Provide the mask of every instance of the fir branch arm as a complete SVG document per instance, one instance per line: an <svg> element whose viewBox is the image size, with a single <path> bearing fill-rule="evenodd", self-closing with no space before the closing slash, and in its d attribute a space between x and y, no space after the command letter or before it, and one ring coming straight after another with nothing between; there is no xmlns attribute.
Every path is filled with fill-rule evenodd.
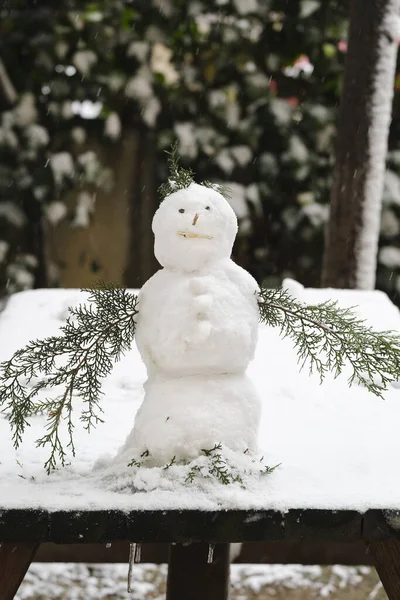
<svg viewBox="0 0 400 600"><path fill-rule="evenodd" d="M318 371L321 381L330 370L336 377L342 372L346 364L350 366L352 370L349 380L349 386L355 382L362 384L371 392L381 398L389 383L400 379L400 336L393 332L377 332L354 314L351 309L339 307L336 302L327 302L317 305L306 305L291 297L286 290L281 288L273 290L260 289L259 298L260 320L266 324L279 328L284 337L290 337L297 351L302 369L307 362L311 372Z"/></svg>
<svg viewBox="0 0 400 600"><path fill-rule="evenodd" d="M60 427L63 420L67 420L68 446L74 455L72 411L73 397L78 396L85 402L80 418L88 431L102 420L100 403L101 389L101 380L111 372L114 363L130 348L134 335L137 306L137 297L123 289L103 285L100 289L90 290L89 304L70 309L71 316L61 331L61 335L30 343L27 347L16 352L10 360L0 365L0 410L7 414L13 435L14 446L18 447L31 416L36 413L45 412L47 416L46 434L36 442L38 446L50 445L51 455L45 465L48 472L55 468L58 459L64 465L66 454L60 438ZM37 398L41 390L62 387L63 392L54 398Z"/></svg>

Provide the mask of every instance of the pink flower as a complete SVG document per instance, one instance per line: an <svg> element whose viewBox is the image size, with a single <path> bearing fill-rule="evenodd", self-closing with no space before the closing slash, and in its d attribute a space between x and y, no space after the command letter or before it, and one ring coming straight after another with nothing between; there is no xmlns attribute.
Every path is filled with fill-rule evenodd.
<svg viewBox="0 0 400 600"><path fill-rule="evenodd" d="M311 75L314 69L314 67L309 60L308 56L304 55L300 55L295 61L292 65L287 66L282 70L288 77L292 77L297 78L302 72L306 75Z"/></svg>
<svg viewBox="0 0 400 600"><path fill-rule="evenodd" d="M268 86L271 91L271 92L275 94L277 91L277 82L273 79L272 78L269 82Z"/></svg>
<svg viewBox="0 0 400 600"><path fill-rule="evenodd" d="M276 79L271 79L268 85L269 89L273 91L274 93L278 89L278 85L275 80Z"/></svg>
<svg viewBox="0 0 400 600"><path fill-rule="evenodd" d="M310 69L311 64L309 59L308 56L304 55L300 55L296 60L293 65L293 66L298 68L298 69L307 73L311 71L312 73L312 68Z"/></svg>
<svg viewBox="0 0 400 600"><path fill-rule="evenodd" d="M348 44L346 40L341 40L337 43L337 47L340 52L345 53L346 53L348 48Z"/></svg>
<svg viewBox="0 0 400 600"><path fill-rule="evenodd" d="M296 97L289 97L285 99L289 105L294 108L298 106L299 104L299 99Z"/></svg>

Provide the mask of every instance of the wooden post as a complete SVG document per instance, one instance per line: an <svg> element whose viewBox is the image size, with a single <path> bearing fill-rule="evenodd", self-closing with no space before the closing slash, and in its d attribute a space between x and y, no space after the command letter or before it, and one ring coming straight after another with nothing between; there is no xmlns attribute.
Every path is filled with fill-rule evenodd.
<svg viewBox="0 0 400 600"><path fill-rule="evenodd" d="M374 564L380 578L389 600L398 600L400 597L400 541L388 540L382 541L371 542L368 547L369 552L373 558Z"/></svg>
<svg viewBox="0 0 400 600"><path fill-rule="evenodd" d="M216 544L212 563L207 562L209 550L209 545L205 543L196 543L185 546L180 544L171 545L170 550L166 600L227 600L229 595L229 544Z"/></svg>
<svg viewBox="0 0 400 600"><path fill-rule="evenodd" d="M0 543L0 600L12 600L17 592L20 585L32 561L39 544L36 542L26 542L22 543Z"/></svg>

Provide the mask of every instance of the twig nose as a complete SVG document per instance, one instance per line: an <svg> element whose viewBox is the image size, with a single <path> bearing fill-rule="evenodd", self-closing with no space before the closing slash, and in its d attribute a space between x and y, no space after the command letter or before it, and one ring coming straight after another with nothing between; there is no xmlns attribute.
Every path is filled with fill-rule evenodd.
<svg viewBox="0 0 400 600"><path fill-rule="evenodd" d="M199 215L200 214L196 213L193 220L192 224L193 226L196 225L198 218L199 220Z"/></svg>

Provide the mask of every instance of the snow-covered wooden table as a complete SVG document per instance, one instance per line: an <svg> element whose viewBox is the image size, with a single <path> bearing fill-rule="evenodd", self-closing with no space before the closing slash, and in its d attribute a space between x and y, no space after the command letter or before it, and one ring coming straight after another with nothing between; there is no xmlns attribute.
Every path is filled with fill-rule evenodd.
<svg viewBox="0 0 400 600"><path fill-rule="evenodd" d="M358 387L347 389L346 378L329 379L320 387L318 379L298 372L296 356L287 340L281 340L276 332L262 327L257 354L248 371L265 403L259 442L268 465L283 463L273 474L246 482L245 490L238 484L226 486L213 484L189 485L159 468L140 478L101 477L102 467L107 461L104 455L114 455L131 429L135 412L140 404L145 371L135 349L119 363L104 385L105 423L89 436L76 428L77 456L67 468L48 477L42 469L47 450L36 449L34 442L42 431L44 419L36 417L19 451L13 449L6 417L0 418L0 600L12 597L39 544L46 541L61 543L106 543L116 541L177 543L171 549L169 598L225 598L228 578L228 542L272 540L331 540L347 542L365 540L390 598L400 598L400 516L400 478L398 474L398 461L400 454L400 389L392 386L383 402ZM0 316L0 361L31 339L54 334L67 316L67 307L82 301L82 295L74 290L49 290L22 293L14 296ZM290 283L292 292L305 301L313 303L332 298L347 306L358 305L360 314L379 329L400 329L399 311L381 293L307 290ZM207 564L207 543L217 543L214 563Z"/></svg>

